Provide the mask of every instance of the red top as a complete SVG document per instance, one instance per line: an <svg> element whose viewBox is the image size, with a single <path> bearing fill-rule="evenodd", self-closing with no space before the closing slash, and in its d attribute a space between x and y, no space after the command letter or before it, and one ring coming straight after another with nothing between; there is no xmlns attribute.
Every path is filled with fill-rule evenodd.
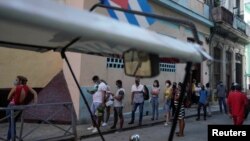
<svg viewBox="0 0 250 141"><path fill-rule="evenodd" d="M230 114L233 116L243 116L244 118L245 113L245 109L247 105L248 101L248 100L246 96L246 95L238 91L230 91L228 96L227 103L230 110L231 108Z"/></svg>
<svg viewBox="0 0 250 141"><path fill-rule="evenodd" d="M15 91L12 97L11 102L11 103L15 105L19 105L22 104L23 99L22 101L21 97L23 97L23 96L20 95L24 94L24 97L25 98L27 96L29 89L27 85L17 85L15 89Z"/></svg>

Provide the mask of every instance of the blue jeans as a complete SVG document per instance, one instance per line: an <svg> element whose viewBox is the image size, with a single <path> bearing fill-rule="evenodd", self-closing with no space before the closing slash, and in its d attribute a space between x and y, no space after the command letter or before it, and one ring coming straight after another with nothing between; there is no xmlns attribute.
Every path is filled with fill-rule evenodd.
<svg viewBox="0 0 250 141"><path fill-rule="evenodd" d="M225 113L227 114L227 107L225 99L225 97L219 97L218 101L219 101L220 112L222 113L222 105L223 105Z"/></svg>
<svg viewBox="0 0 250 141"><path fill-rule="evenodd" d="M9 124L7 136L7 140L10 140L12 136L12 131L11 131L13 127L14 129L14 136L13 134L15 140L16 132L16 124L17 116L15 117L14 118L13 126L12 127L11 121L11 110L6 110L6 116L9 116L8 119ZM8 108L12 107L10 106L12 105L8 105ZM14 112L13 110L13 115L12 116L14 116Z"/></svg>
<svg viewBox="0 0 250 141"><path fill-rule="evenodd" d="M138 105L139 107L139 124L141 124L142 123L143 111L144 102L140 103L135 103L133 104L133 108L131 118L131 122L134 122L135 114L135 110L136 112Z"/></svg>
<svg viewBox="0 0 250 141"><path fill-rule="evenodd" d="M151 101L150 102L152 106L152 118L153 120L156 115L156 119L158 119L159 111L158 113L159 102L158 97L151 97Z"/></svg>

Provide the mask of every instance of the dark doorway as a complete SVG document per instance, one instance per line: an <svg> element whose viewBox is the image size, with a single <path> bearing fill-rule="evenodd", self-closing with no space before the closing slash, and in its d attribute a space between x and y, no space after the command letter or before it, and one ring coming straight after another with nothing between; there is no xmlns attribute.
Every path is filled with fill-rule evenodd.
<svg viewBox="0 0 250 141"><path fill-rule="evenodd" d="M236 77L236 83L238 83L242 86L243 79L242 78L243 74L242 76L242 55L241 55L237 53L236 52L236 57L235 55L236 61L236 65L235 63L236 67L236 73L235 71L236 75L235 73Z"/></svg>

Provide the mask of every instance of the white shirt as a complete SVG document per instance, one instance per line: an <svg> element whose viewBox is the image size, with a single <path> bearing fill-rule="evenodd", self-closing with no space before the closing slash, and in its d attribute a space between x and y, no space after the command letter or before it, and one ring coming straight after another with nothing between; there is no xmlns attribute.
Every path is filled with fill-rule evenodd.
<svg viewBox="0 0 250 141"><path fill-rule="evenodd" d="M117 99L114 99L114 107L123 107L123 103L122 100L118 101ZM123 95L120 96L124 97L125 92L124 88L119 88L121 89L118 89L115 95L115 96L119 96L120 95L120 91L123 91Z"/></svg>
<svg viewBox="0 0 250 141"><path fill-rule="evenodd" d="M95 102L102 103L103 101L103 93L107 91L107 87L105 83L101 82L98 86L98 87L97 91L93 94L93 102Z"/></svg>
<svg viewBox="0 0 250 141"><path fill-rule="evenodd" d="M144 85L140 84L138 85L140 86L136 86L136 84L134 84L131 89L131 92L134 93L133 102L136 103L140 103L144 102L144 98L143 93L144 89Z"/></svg>

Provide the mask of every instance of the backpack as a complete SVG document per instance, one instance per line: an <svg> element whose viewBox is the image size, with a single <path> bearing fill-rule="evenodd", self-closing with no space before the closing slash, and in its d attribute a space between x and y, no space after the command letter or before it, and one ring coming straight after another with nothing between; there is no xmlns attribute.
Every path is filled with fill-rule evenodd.
<svg viewBox="0 0 250 141"><path fill-rule="evenodd" d="M146 85L144 85L144 90L143 97L144 95L144 100L149 100L149 91Z"/></svg>

